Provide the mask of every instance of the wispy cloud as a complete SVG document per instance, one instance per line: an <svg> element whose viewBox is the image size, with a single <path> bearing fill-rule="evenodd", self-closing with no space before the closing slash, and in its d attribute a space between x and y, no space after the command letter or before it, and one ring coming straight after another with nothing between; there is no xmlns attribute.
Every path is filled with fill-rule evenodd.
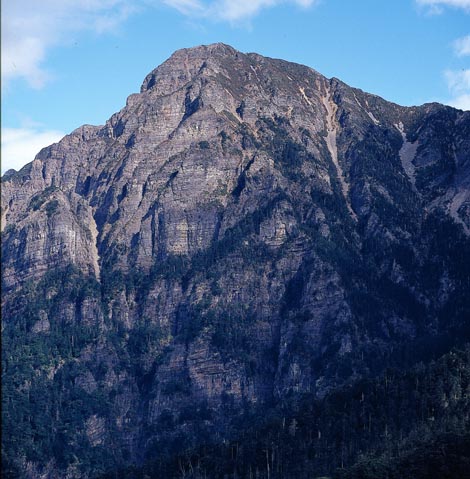
<svg viewBox="0 0 470 479"><path fill-rule="evenodd" d="M41 88L52 75L43 67L49 49L65 42L72 36L78 32L89 30L99 34L115 29L122 22L136 9L135 4L128 0L21 0L3 2L2 7L1 25L2 35L2 53L1 66L3 83L7 85L12 79L23 78L32 88Z"/></svg>
<svg viewBox="0 0 470 479"><path fill-rule="evenodd" d="M416 0L416 3L421 6L426 7L430 13L439 14L443 12L445 7L449 7L462 9L470 13L470 0Z"/></svg>
<svg viewBox="0 0 470 479"><path fill-rule="evenodd" d="M452 97L448 102L450 105L463 110L470 110L470 68L463 68L459 70L446 70L444 73L449 91ZM454 50L454 54L459 57L470 56L470 35L467 35L456 40L453 44Z"/></svg>
<svg viewBox="0 0 470 479"><path fill-rule="evenodd" d="M466 111L470 110L470 93L466 93L468 94L462 94L455 97L448 101L447 104L454 107L455 108Z"/></svg>
<svg viewBox="0 0 470 479"><path fill-rule="evenodd" d="M186 15L196 17L201 17L224 21L235 22L247 20L252 18L266 8L272 7L282 4L293 4L307 9L319 1L317 0L214 0L210 1L204 0L164 0L165 4L176 9Z"/></svg>
<svg viewBox="0 0 470 479"><path fill-rule="evenodd" d="M453 106L465 110L470 110L470 69L464 69L460 71L448 70L445 72L445 76L449 90L453 98L448 103Z"/></svg>
<svg viewBox="0 0 470 479"><path fill-rule="evenodd" d="M86 31L92 31L99 34L112 31L120 25L134 12L164 4L186 16L194 18L235 22L246 20L251 18L266 8L288 3L306 8L311 6L319 0L79 0L10 0L2 3L1 29L2 33L1 43L2 51L1 59L2 85L7 87L12 80L22 78L33 88L42 88L54 74L44 67L50 49L59 45L66 45L75 34Z"/></svg>
<svg viewBox="0 0 470 479"><path fill-rule="evenodd" d="M459 71L455 71L449 70L445 72L446 79L449 87L452 92L459 93L463 91L470 90L470 69Z"/></svg>
<svg viewBox="0 0 470 479"><path fill-rule="evenodd" d="M204 14L206 10L206 8L204 4L198 0L163 0L163 3L177 10L181 13L185 15Z"/></svg>
<svg viewBox="0 0 470 479"><path fill-rule="evenodd" d="M463 68L460 70L445 70L444 75L448 89L450 98L445 103L457 108L464 110L470 110L470 69ZM470 0L415 0L416 4L427 9L428 13L435 14L442 14L446 8L452 8L457 9L466 14L470 14ZM452 43L454 55L458 57L462 57L470 55L470 35L468 35L457 39Z"/></svg>
<svg viewBox="0 0 470 479"><path fill-rule="evenodd" d="M460 57L465 56L470 56L470 35L456 39L453 45L455 54Z"/></svg>
<svg viewBox="0 0 470 479"><path fill-rule="evenodd" d="M63 132L55 130L46 130L34 126L22 128L2 128L1 148L2 152L1 167L2 174L10 169L18 170L27 163L32 161L36 155L42 148L59 141L64 136Z"/></svg>

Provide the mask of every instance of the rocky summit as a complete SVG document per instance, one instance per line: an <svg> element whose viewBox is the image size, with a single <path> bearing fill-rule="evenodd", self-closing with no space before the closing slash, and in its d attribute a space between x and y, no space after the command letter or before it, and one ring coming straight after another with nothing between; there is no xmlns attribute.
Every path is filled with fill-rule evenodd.
<svg viewBox="0 0 470 479"><path fill-rule="evenodd" d="M389 472L415 463L410 451L445 450L459 458L468 449L470 357L470 113L435 103L414 107L398 106L298 64L239 52L224 43L179 50L146 77L139 93L130 95L124 108L101 126L84 125L42 151L23 169L6 173L1 180L2 257L2 477L47 478L164 477L302 478L337 474L341 477L382 477L376 462L375 476L355 475L375 461Z"/></svg>

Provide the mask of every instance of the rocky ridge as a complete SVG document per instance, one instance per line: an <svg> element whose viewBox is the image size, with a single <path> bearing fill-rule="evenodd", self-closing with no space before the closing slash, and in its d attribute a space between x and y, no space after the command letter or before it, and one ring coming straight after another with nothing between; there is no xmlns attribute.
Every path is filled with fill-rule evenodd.
<svg viewBox="0 0 470 479"><path fill-rule="evenodd" d="M229 411L282 401L302 393L320 397L357 378L375 376L387 367L421 359L422 343L465 337L469 311L470 151L470 113L437 104L407 108L390 103L301 65L239 52L226 45L217 44L178 51L145 78L140 93L129 96L125 107L102 126L84 126L39 153L31 164L2 178L3 327L6 334L4 349L12 381L19 380L13 350L22 358L27 349L35 371L21 372L23 385L15 400L27 405L33 392L58 391L45 399L46 427L58 428L64 420L63 401L72 401L74 433L65 431L63 439L76 456L85 443L93 459L59 458L49 442L39 460L29 451L42 441L31 432L31 443L11 453L27 477L60 477L64 469L72 477L93 477L93 460L110 466L144 461L157 441L187 436L201 442L200 431L225 437ZM85 393L91 405L83 409L71 399ZM188 413L189 404L199 411L204 427Z"/></svg>

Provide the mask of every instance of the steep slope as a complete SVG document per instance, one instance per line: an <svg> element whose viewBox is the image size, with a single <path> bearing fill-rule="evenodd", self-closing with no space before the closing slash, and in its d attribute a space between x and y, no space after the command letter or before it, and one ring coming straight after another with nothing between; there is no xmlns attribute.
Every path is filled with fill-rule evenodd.
<svg viewBox="0 0 470 479"><path fill-rule="evenodd" d="M441 354L468 340L470 265L470 113L435 104L405 109L300 65L238 52L223 43L179 51L145 78L140 93L129 96L126 106L100 127L84 126L39 153L31 164L2 178L2 212L3 310L4 424L14 441L6 440L5 453L29 477L64 477L92 477L101 472L164 454L163 447L191 447L215 437L221 441L230 436L231 417L258 405L277 404L307 393L320 398L355 379L379 375L388 367L405 367Z"/></svg>

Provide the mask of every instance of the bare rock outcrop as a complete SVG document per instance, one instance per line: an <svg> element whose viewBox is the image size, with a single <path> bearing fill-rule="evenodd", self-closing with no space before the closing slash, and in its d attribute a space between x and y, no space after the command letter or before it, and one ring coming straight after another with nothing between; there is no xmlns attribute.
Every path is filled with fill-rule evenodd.
<svg viewBox="0 0 470 479"><path fill-rule="evenodd" d="M409 108L398 106L300 65L240 52L222 43L178 51L145 78L140 93L129 96L125 107L101 126L83 126L40 152L30 165L2 177L2 328L8 339L3 348L9 362L4 385L12 391L12 403L28 409L35 394L45 399L36 409L35 430L18 419L24 442L10 453L28 477L47 477L53 463L55 470L73 470L73 477L93 477L93 464L120 466L144 462L153 451L186 438L196 444L201 435L228 438L230 417L241 410L308 393L320 397L355 379L371 376L410 357L419 360L422 338L442 338L463 330L468 317L470 198L470 113L435 104ZM56 442L45 438L52 430L70 453L55 457ZM42 460L34 455L35 441L42 441ZM18 389L17 366L21 361L24 376Z"/></svg>

